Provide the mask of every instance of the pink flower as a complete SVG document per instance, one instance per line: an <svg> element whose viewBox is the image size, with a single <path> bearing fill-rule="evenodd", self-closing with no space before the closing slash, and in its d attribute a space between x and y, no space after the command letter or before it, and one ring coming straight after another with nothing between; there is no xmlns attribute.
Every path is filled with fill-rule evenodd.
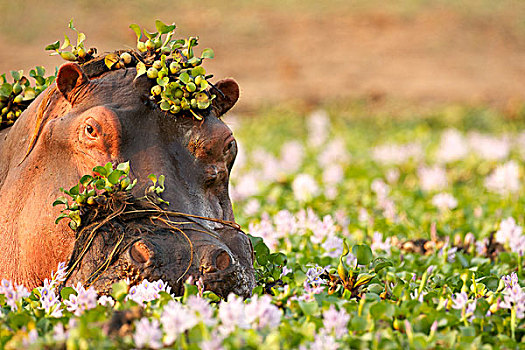
<svg viewBox="0 0 525 350"><path fill-rule="evenodd" d="M135 344L138 348L147 348L158 349L163 346L162 341L162 330L161 332L159 321L156 319L149 320L148 318L144 317L134 324L136 328L133 337Z"/></svg>
<svg viewBox="0 0 525 350"><path fill-rule="evenodd" d="M278 327L280 323L282 314L281 310L271 303L272 299L270 296L266 295L261 296L255 295L245 307L246 318L247 322L251 324L256 329L260 330L266 328L270 328L270 329Z"/></svg>
<svg viewBox="0 0 525 350"><path fill-rule="evenodd" d="M165 307L160 318L165 335L164 342L165 345L169 345L173 343L181 333L194 327L199 322L193 311L188 309L187 307L171 299Z"/></svg>
<svg viewBox="0 0 525 350"><path fill-rule="evenodd" d="M325 330L329 333L333 332L337 338L341 338L343 336L348 333L347 326L348 322L350 318L349 314L343 309L338 312L332 304L329 309L323 312L323 322Z"/></svg>

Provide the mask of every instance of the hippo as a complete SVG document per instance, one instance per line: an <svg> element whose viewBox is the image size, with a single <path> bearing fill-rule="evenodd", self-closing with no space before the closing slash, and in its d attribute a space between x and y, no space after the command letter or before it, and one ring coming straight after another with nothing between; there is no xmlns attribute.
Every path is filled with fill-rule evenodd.
<svg viewBox="0 0 525 350"><path fill-rule="evenodd" d="M130 177L139 180L127 198L115 199L115 204L130 203L135 210L162 210L164 220L154 220L146 216L123 216L117 221L98 226L100 233L67 283L83 282L91 276L96 264L106 261L108 265L92 284L100 293L107 293L112 283L125 278L131 283L161 279L177 294L183 293L183 282L190 278L203 280L204 288L223 296L233 293L246 297L250 296L255 284L252 243L236 224L228 191L229 176L237 153L237 144L232 132L220 118L233 107L239 97L239 86L233 79L220 80L212 86L216 95L210 108L202 112L202 121L187 115L175 115L164 112L149 97L152 82L145 75L137 77L135 66L110 71L99 60L89 64L65 63L59 69L55 83L39 95L12 126L0 132L0 264L0 276L31 288L41 285L61 261L71 262L73 253L78 257L79 234L68 227L65 219L55 225L55 220L60 214L60 208L51 205L60 194L59 187L69 188L75 184L83 174L92 174L93 167L110 162L115 165L129 160ZM150 184L148 174L165 175L165 190L162 194L162 205L133 202L130 197L143 197ZM120 236L119 252L110 256L116 241ZM94 219L101 220L102 209Z"/></svg>

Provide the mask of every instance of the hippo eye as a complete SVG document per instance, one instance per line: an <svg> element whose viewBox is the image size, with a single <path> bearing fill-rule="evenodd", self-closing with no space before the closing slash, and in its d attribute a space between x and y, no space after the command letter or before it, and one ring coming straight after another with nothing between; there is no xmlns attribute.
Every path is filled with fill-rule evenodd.
<svg viewBox="0 0 525 350"><path fill-rule="evenodd" d="M233 140L226 146L225 151L225 153L230 152L234 152L234 151L236 148L236 142L237 141Z"/></svg>
<svg viewBox="0 0 525 350"><path fill-rule="evenodd" d="M96 132L93 126L89 125L86 125L85 130L86 133L89 137L94 138L96 137Z"/></svg>

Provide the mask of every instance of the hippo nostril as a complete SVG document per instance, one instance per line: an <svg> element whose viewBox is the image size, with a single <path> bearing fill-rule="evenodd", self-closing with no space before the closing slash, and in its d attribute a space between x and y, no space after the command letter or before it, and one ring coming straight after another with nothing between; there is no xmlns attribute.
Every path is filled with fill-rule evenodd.
<svg viewBox="0 0 525 350"><path fill-rule="evenodd" d="M232 264L232 259L229 253L223 249L219 249L206 252L201 260L200 272L204 274L209 273L214 273L220 271L226 270Z"/></svg>
<svg viewBox="0 0 525 350"><path fill-rule="evenodd" d="M130 250L131 257L137 262L143 264L147 262L150 258L150 251L148 247L147 247L145 243L139 241L139 242L134 243Z"/></svg>
<svg viewBox="0 0 525 350"><path fill-rule="evenodd" d="M215 264L218 270L224 270L229 267L231 263L231 259L229 254L225 251L223 251L217 255Z"/></svg>

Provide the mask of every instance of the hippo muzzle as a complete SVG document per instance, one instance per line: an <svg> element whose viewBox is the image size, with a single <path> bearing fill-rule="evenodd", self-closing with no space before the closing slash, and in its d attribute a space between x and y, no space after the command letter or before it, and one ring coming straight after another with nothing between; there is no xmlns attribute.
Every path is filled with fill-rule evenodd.
<svg viewBox="0 0 525 350"><path fill-rule="evenodd" d="M170 286L173 294L180 295L184 292L184 283L191 277L194 281L201 280L205 290L210 290L223 297L233 293L248 298L255 286L255 275L253 267L253 252L249 238L244 234L236 224L225 222L220 229L209 231L191 216L165 211L146 201L136 201L121 194L120 198L114 196L111 201L102 208L92 209L82 217L84 223L78 232L76 244L68 266L70 273L67 284L75 284L79 282L92 286L100 293L106 294L110 292L112 284L120 280L127 280L130 285L135 285L146 279L152 281L161 279Z"/></svg>

